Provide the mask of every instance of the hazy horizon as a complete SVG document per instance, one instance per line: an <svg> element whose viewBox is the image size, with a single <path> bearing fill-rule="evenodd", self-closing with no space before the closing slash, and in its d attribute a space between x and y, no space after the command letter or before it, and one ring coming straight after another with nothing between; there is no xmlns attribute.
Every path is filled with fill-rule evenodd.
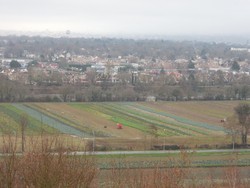
<svg viewBox="0 0 250 188"><path fill-rule="evenodd" d="M84 33L96 35L141 35L148 36L152 35L171 36L191 36L195 35L206 36L235 36L248 35L250 32L250 11L247 10L250 6L250 1L244 0L206 0L202 1L198 0L155 0L139 0L135 1L129 0L124 1L106 0L83 0L85 1L73 0L69 1L63 0L55 0L51 1L45 0L41 1L37 0L21 0L23 1L12 0L6 1L0 0L2 4L0 7L1 16L0 21L2 30L22 31L30 31L37 32L43 31L62 32L68 30L75 33Z"/></svg>
<svg viewBox="0 0 250 188"><path fill-rule="evenodd" d="M123 34L119 33L115 34L100 34L75 32L70 31L70 34L67 34L67 30L65 31L52 31L48 30L38 31L32 31L10 30L1 30L0 28L0 36L20 36L37 37L35 36L43 37L62 38L60 37L75 38L97 38L102 39L100 38L121 39L146 40L158 40L181 41L191 41L214 43L212 42L219 43L223 43L232 44L239 45L237 44L250 46L250 35L156 35L130 34L132 35L127 34Z"/></svg>

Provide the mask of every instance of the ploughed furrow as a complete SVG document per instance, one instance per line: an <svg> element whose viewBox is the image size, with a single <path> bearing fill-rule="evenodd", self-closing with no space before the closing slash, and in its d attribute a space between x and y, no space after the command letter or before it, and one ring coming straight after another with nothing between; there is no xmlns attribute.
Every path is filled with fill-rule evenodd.
<svg viewBox="0 0 250 188"><path fill-rule="evenodd" d="M100 105L104 103L69 103L66 105L69 105L72 109L72 111L76 111L79 113L77 114L82 114L85 118L83 119L78 116L79 120L80 119L90 126L95 130L98 130L107 133L113 137L116 137L130 139L140 138L145 136L145 132L147 132L146 126L140 126L141 123L140 123L128 118L124 119L123 117L117 116L112 114L112 112L108 113L106 113L105 109L101 108L103 107ZM124 127L122 130L117 128L117 122L122 123L121 121L122 119L125 123L124 122Z"/></svg>
<svg viewBox="0 0 250 188"><path fill-rule="evenodd" d="M137 120L132 119L129 117L125 117L121 114L104 108L99 105L96 105L92 104L94 105L89 105L88 111L89 110L93 111L92 112L101 116L103 116L107 117L112 121L116 123L121 123L125 126L140 130L140 131L147 132L148 130L149 129L145 126L142 126L142 122L141 122Z"/></svg>
<svg viewBox="0 0 250 188"><path fill-rule="evenodd" d="M20 132L20 125L18 125L18 124L15 120L5 113L4 113L2 108L0 105L0 133L4 134L6 133L10 133L8 134L13 133Z"/></svg>
<svg viewBox="0 0 250 188"><path fill-rule="evenodd" d="M4 128L9 130L13 129L13 131L17 132L19 131L20 133L20 121L21 117L24 113L23 111L17 108L11 104L1 104L0 107L0 111L4 114L7 119L7 124L4 126L8 126L8 128L6 127ZM28 123L26 128L26 132L29 134L39 133L43 132L48 133L56 133L57 131L57 130L45 124L41 125L41 121L37 120L30 116L27 116Z"/></svg>
<svg viewBox="0 0 250 188"><path fill-rule="evenodd" d="M140 126L147 127L147 131L148 130L150 129L150 125L153 125L158 127L161 128L161 129L169 132L168 135L170 132L170 135L182 135L191 136L191 134L178 129L167 126L156 121L154 121L150 120L150 119L135 115L131 113L126 112L126 110L123 110L115 109L107 104L102 105L102 107L103 110L104 108L107 114L113 114L111 115L115 118L113 119L119 122L118 116L121 120L122 117L124 119L123 122L129 119L138 123L137 129ZM163 135L164 133L164 131L160 131L162 132ZM128 125L129 127L129 124Z"/></svg>
<svg viewBox="0 0 250 188"><path fill-rule="evenodd" d="M115 110L124 111L128 113L133 114L138 117L143 117L155 122L157 122L165 125L166 126L171 127L175 129L182 130L180 131L186 132L192 135L209 135L209 131L196 127L194 127L190 125L183 124L179 122L176 122L174 119L164 116L149 112L141 110L132 106L124 104L123 105L113 104L114 103L108 105L115 109Z"/></svg>
<svg viewBox="0 0 250 188"><path fill-rule="evenodd" d="M80 131L84 133L84 137L87 136L87 137L91 137L93 136L91 128L85 125L79 123L73 120L73 119L66 115L61 113L62 108L56 112L51 110L51 109L46 108L45 104L44 103L40 104L36 103L34 104L25 104L25 106L41 113L53 119L54 119L59 122Z"/></svg>
<svg viewBox="0 0 250 188"><path fill-rule="evenodd" d="M139 109L149 112L157 114L164 116L169 117L176 120L178 122L194 126L203 128L214 131L221 131L225 132L227 130L224 128L219 126L207 124L208 123L197 122L181 117L171 114L165 113L167 112L158 111L154 109L147 107L146 106L134 103L127 103L127 104Z"/></svg>
<svg viewBox="0 0 250 188"><path fill-rule="evenodd" d="M82 131L76 129L53 118L46 115L47 114L42 113L39 111L28 107L22 104L11 104L15 107L23 111L29 115L30 116L38 120L41 120L43 124L44 123L61 132L65 134L73 135L81 137L86 136Z"/></svg>

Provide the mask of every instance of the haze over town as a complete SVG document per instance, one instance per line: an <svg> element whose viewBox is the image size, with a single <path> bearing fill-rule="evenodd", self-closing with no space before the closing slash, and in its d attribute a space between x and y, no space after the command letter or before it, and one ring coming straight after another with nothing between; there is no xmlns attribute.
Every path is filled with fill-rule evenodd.
<svg viewBox="0 0 250 188"><path fill-rule="evenodd" d="M179 36L179 39L202 39L206 36L217 36L212 40L223 41L230 41L229 36L234 38L233 40L241 38L241 41L247 41L250 30L250 13L248 9L250 2L246 0L222 0L218 1L214 0L207 1L193 0L186 1L184 0L159 0L155 1L149 0L139 0L135 1L129 0L123 1L105 0L101 1L95 0L90 0L80 1L74 0L68 1L64 0L44 1L23 0L23 1L10 0L4 1L0 7L1 16L0 20L2 33L9 31L18 34L16 31L23 31L22 35L28 31L37 32L41 34L55 32L61 32L61 34L68 30L75 34L80 33L85 35L98 36L103 36L151 38L169 38Z"/></svg>

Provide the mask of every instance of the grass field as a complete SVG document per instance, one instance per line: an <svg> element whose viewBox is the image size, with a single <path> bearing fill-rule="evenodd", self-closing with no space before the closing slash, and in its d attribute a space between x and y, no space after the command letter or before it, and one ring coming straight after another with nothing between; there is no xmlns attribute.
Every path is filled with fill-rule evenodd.
<svg viewBox="0 0 250 188"><path fill-rule="evenodd" d="M237 166L250 166L250 151L236 152L219 152L221 153L213 152L204 152L198 153L194 151L188 153L184 150L179 153L166 153L144 154L131 154L109 155L99 155L97 156L99 168L105 169L109 169L112 161L118 161L122 162L128 166L125 167L134 168L151 168L158 165L162 168L166 168L171 167L175 165L175 163L179 163L185 159L182 158L186 158L187 162L186 167L214 167L227 166L234 165L231 163L235 162ZM115 164L118 165L118 163Z"/></svg>
<svg viewBox="0 0 250 188"><path fill-rule="evenodd" d="M78 155L65 145L65 137L57 136L59 137L42 135L32 139L29 147L21 154L16 148L16 144L19 143L16 139L8 136L3 144L2 151L0 157L0 184L4 187L87 187L171 187L175 188L180 187L243 187L249 187L249 176L250 154L249 150L242 150L233 152L223 151L219 153L216 151L194 151L180 150L179 153L164 152L150 153L143 152L137 153L108 155L107 153L100 155L91 155L91 152L86 155L82 151L82 155Z"/></svg>
<svg viewBox="0 0 250 188"><path fill-rule="evenodd" d="M44 187L50 183L55 187L61 187L62 183L67 187L202 187L249 187L249 177L250 155L249 151L226 153L228 152L195 152L197 147L203 145L215 146L231 143L231 139L220 120L233 114L234 108L240 103L236 101L210 102L163 102L89 103L34 103L0 104L0 128L2 135L0 139L1 153L5 152L9 155L0 157L0 166L9 168L1 168L0 177L1 186L10 182L14 185L26 185L26 187ZM193 149L191 154L184 149L178 154L169 152L153 154L145 154L79 156L67 155L67 152L80 151L87 149L91 151L102 150L148 150L155 146L164 145L183 145ZM22 156L8 154L12 150L20 154L22 141L21 137L20 118L25 112L29 122L26 128L25 151ZM12 179L3 175L10 173L9 169L15 170L16 174ZM123 124L123 129L117 129L117 123ZM54 155L54 151L59 151L58 155ZM77 184L73 186L72 181Z"/></svg>
<svg viewBox="0 0 250 188"><path fill-rule="evenodd" d="M197 144L218 144L230 142L230 137L226 135L226 131L220 120L233 114L234 112L233 108L240 102L236 101L212 101L206 102L196 101L194 102L116 102L94 103L38 103L0 104L0 122L1 132L20 132L19 120L22 113L26 113L29 118L29 123L27 130L27 134L37 134L44 130L47 134L62 133L68 135L74 135L80 138L96 138L96 144L100 144L104 143L111 147L133 149L145 149L154 144L184 144L193 146ZM117 129L116 123L122 123L123 129Z"/></svg>
<svg viewBox="0 0 250 188"><path fill-rule="evenodd" d="M21 110L17 108L11 104L0 104L0 123L1 133L12 133L16 134L20 133L20 119L24 111ZM50 134L54 133L58 133L58 130L51 127L44 123L43 123L37 119L32 117L33 116L28 116L28 122L29 122L26 128L26 134L32 135L43 132L46 133Z"/></svg>

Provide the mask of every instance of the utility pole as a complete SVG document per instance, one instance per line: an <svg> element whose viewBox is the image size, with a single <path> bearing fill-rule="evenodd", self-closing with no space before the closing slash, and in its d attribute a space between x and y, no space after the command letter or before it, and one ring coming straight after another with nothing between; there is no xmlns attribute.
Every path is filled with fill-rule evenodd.
<svg viewBox="0 0 250 188"><path fill-rule="evenodd" d="M93 154L95 151L95 134L94 130L92 130L93 136L93 144L92 148L93 150Z"/></svg>
<svg viewBox="0 0 250 188"><path fill-rule="evenodd" d="M166 129L164 129L164 143L163 150L165 151L166 140L166 136L165 133Z"/></svg>
<svg viewBox="0 0 250 188"><path fill-rule="evenodd" d="M25 129L24 125L21 125L21 129L22 139L22 154L25 150Z"/></svg>
<svg viewBox="0 0 250 188"><path fill-rule="evenodd" d="M26 114L22 114L20 118L21 133L22 137L21 135L22 139L22 152L25 152L25 131L28 124L28 118Z"/></svg>

